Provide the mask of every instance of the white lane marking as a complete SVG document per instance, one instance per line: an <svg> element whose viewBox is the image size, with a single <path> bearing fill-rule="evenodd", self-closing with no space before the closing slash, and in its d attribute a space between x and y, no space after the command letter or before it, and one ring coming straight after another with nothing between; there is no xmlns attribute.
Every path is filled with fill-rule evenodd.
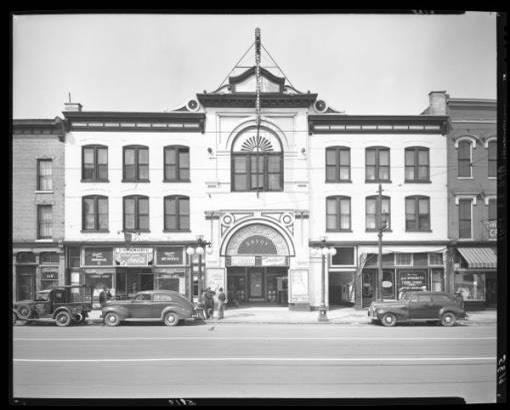
<svg viewBox="0 0 510 410"><path fill-rule="evenodd" d="M400 357L388 358L323 358L298 357L294 358L290 357L286 358L276 357L185 357L163 358L141 358L119 359L13 359L14 362L87 362L95 363L102 362L146 362L169 361L283 361L306 361L329 362L388 362L395 361L395 362L430 361L495 361L497 357L489 357L410 357L404 358Z"/></svg>
<svg viewBox="0 0 510 410"><path fill-rule="evenodd" d="M343 340L352 341L412 341L427 340L456 341L460 340L464 341L497 340L497 337L413 337L368 337L364 338L356 337L221 337L209 336L191 337L185 336L181 337L177 336L171 337L124 337L102 338L14 338L13 341L97 341L150 340L226 340L238 340L242 341L259 340L326 340L339 341Z"/></svg>

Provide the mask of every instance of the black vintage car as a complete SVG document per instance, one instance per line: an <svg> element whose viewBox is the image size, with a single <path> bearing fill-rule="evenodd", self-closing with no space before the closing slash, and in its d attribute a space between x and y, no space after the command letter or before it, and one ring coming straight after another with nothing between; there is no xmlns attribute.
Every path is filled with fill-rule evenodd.
<svg viewBox="0 0 510 410"><path fill-rule="evenodd" d="M35 300L25 300L15 303L13 307L13 323L20 321L27 323L34 321L51 319L55 321L58 326L67 326L74 323L81 323L85 321L88 316L88 312L92 311L92 295L93 289L84 285L67 285L37 292Z"/></svg>
<svg viewBox="0 0 510 410"><path fill-rule="evenodd" d="M368 315L371 321L379 323L385 326L393 326L399 322L438 322L445 326L452 326L456 323L457 319L465 319L467 316L463 305L463 301L444 292L420 291L410 291L403 294L400 300L396 301L392 301L372 302L368 310Z"/></svg>
<svg viewBox="0 0 510 410"><path fill-rule="evenodd" d="M133 299L122 301L107 301L105 307L103 307L101 316L106 326L117 326L123 321L163 321L166 326L174 326L186 319L192 318L195 313L194 305L188 299L177 292L168 290L150 290L138 292Z"/></svg>

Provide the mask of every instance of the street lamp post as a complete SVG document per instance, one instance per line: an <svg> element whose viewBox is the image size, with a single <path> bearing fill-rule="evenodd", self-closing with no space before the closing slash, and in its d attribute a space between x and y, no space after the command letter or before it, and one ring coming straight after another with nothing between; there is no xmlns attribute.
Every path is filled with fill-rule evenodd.
<svg viewBox="0 0 510 410"><path fill-rule="evenodd" d="M203 240L203 236L198 234L196 243L187 247L186 252L190 258L190 300L193 301L193 276L191 259L192 255L196 254L199 258L198 269L198 296L200 297L202 290L202 257L206 251L207 246L207 252L210 253L212 252L211 243L212 242Z"/></svg>
<svg viewBox="0 0 510 410"><path fill-rule="evenodd" d="M318 321L325 322L323 321L328 321L327 314L325 299L325 277L327 258L336 254L336 250L334 247L330 247L326 242L326 237L322 237L321 243L319 247L314 248L316 254L320 254L322 259L321 280L321 302L319 308L319 312Z"/></svg>

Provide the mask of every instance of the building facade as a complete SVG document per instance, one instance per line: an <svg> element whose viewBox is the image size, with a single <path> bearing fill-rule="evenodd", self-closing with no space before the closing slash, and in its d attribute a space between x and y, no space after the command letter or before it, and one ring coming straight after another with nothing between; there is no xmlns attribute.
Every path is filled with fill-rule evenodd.
<svg viewBox="0 0 510 410"><path fill-rule="evenodd" d="M65 257L63 248L64 232L64 137L65 133L64 122L58 118L41 120L34 119L14 120L12 124L12 230L12 284L13 298L17 300L32 299L37 291L65 284Z"/></svg>
<svg viewBox="0 0 510 410"><path fill-rule="evenodd" d="M403 290L416 289L448 290L444 259L449 232L442 216L447 214L447 119L446 115L386 116L350 116L334 110L315 94L300 92L266 69L261 69L261 122L256 115L255 66L240 74L229 78L228 84L210 93L199 93L178 110L163 113L85 112L79 104L68 104L64 114L68 129L65 139L65 242L68 283L85 283L99 289L107 285L118 298L126 298L143 289L172 289L196 298L205 287L225 287L231 301L286 304L292 309L317 309L321 304L323 285L326 306L343 303L366 307L375 297L376 284L378 183L382 185L381 210L384 223L382 297L397 300ZM325 260L315 250L324 238L337 252ZM206 241L205 249L198 247L198 239ZM322 269L328 271L322 283Z"/></svg>
<svg viewBox="0 0 510 410"><path fill-rule="evenodd" d="M450 132L448 138L448 228L451 241L450 253L451 259L451 279L455 292L460 292L469 308L482 307L494 307L497 302L497 138L496 130L497 124L497 107L496 100L489 100L450 98L445 92L437 92L433 98L435 102L429 109L434 112L443 112L450 117Z"/></svg>

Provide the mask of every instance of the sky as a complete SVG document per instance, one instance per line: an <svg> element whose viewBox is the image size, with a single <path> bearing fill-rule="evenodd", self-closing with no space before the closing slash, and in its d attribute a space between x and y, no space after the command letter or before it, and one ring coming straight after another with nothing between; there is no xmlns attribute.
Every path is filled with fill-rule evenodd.
<svg viewBox="0 0 510 410"><path fill-rule="evenodd" d="M418 115L427 107L429 91L446 90L452 98L496 98L497 89L496 76L496 14L489 12L470 12L460 15L327 14L249 15L68 14L52 15L13 15L13 118L53 118L60 115L71 92L72 101L82 103L84 111L135 111L158 112L175 109L182 106L197 93L214 91L253 43L255 27L260 27L262 45L272 56L285 75L297 90L315 92L333 108L351 114L389 114ZM253 47L241 63L254 64L254 51Z"/></svg>

